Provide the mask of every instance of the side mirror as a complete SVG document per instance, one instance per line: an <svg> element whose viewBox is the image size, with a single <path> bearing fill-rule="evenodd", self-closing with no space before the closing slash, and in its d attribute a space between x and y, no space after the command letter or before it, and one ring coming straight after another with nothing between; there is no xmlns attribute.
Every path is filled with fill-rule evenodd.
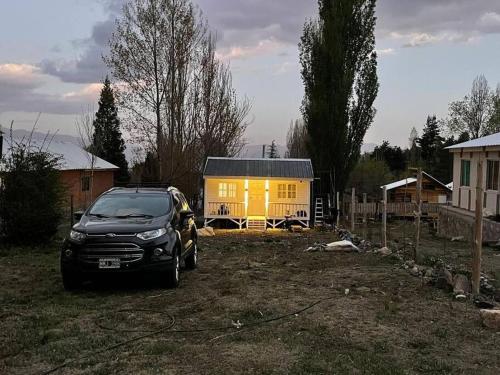
<svg viewBox="0 0 500 375"><path fill-rule="evenodd" d="M83 216L84 215L84 211L77 211L73 213L73 218L75 222L79 222Z"/></svg>

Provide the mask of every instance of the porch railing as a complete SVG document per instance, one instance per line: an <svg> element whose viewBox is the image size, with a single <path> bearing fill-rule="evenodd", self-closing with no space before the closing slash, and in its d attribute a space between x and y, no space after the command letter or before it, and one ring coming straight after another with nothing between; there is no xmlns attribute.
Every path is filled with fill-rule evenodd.
<svg viewBox="0 0 500 375"><path fill-rule="evenodd" d="M245 215L245 207L243 202L208 202L208 211L206 212L206 216L209 217L236 218L243 218Z"/></svg>
<svg viewBox="0 0 500 375"><path fill-rule="evenodd" d="M309 219L309 206L306 204L282 203L269 203L268 216L270 218L284 218L287 216L291 216L297 219Z"/></svg>

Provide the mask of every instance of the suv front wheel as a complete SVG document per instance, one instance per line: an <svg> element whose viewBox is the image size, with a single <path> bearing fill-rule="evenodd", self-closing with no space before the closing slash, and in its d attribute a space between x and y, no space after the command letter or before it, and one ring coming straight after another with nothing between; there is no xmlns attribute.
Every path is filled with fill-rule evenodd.
<svg viewBox="0 0 500 375"><path fill-rule="evenodd" d="M73 291L79 289L82 285L82 278L80 274L77 270L71 269L61 261L60 263L63 286L66 291Z"/></svg>
<svg viewBox="0 0 500 375"><path fill-rule="evenodd" d="M165 286L168 288L175 288L179 285L180 273L180 256L179 251L176 251L175 255L173 259L173 263L172 267L168 270L166 271L166 275Z"/></svg>
<svg viewBox="0 0 500 375"><path fill-rule="evenodd" d="M198 250L197 241L195 238L193 241L192 248L193 246L192 252L187 258L186 256L185 262L186 268L190 270L194 270L197 266L198 260Z"/></svg>

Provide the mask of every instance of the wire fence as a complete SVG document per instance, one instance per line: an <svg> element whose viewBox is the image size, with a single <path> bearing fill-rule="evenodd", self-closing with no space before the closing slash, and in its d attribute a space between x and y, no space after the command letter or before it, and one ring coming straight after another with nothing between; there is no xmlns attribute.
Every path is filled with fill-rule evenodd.
<svg viewBox="0 0 500 375"><path fill-rule="evenodd" d="M432 265L440 261L456 270L467 274L471 273L474 248L474 219L473 214L453 207L450 203L445 204L424 204L422 210L420 238L417 254L417 263L424 265ZM393 205L388 204L387 237L388 247L393 251L397 251L405 255L405 258L411 259L416 246L417 238L417 216L418 208L415 202ZM355 207L354 222L353 224L350 208L351 203L345 203L342 219L342 224L363 239L369 241L375 246L383 246L383 232L381 204L377 202L375 211L370 204L367 211L363 211L363 203L357 203ZM482 270L500 289L500 251L495 248L494 241L483 246L482 263ZM496 223L486 220L485 225L497 226L492 228L493 238L500 238L500 223Z"/></svg>

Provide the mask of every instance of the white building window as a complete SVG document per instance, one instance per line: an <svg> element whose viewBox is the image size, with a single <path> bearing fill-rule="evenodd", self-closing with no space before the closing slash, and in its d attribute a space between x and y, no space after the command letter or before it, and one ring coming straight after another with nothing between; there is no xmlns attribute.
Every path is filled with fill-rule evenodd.
<svg viewBox="0 0 500 375"><path fill-rule="evenodd" d="M278 199L287 199L285 198L292 199L296 199L297 195L297 185L295 184L278 184Z"/></svg>
<svg viewBox="0 0 500 375"><path fill-rule="evenodd" d="M219 194L219 198L235 198L236 196L236 184L234 183L219 183L219 190L218 188Z"/></svg>
<svg viewBox="0 0 500 375"><path fill-rule="evenodd" d="M499 187L499 168L500 164L498 160L488 160L487 163L487 190L492 190L497 191Z"/></svg>

